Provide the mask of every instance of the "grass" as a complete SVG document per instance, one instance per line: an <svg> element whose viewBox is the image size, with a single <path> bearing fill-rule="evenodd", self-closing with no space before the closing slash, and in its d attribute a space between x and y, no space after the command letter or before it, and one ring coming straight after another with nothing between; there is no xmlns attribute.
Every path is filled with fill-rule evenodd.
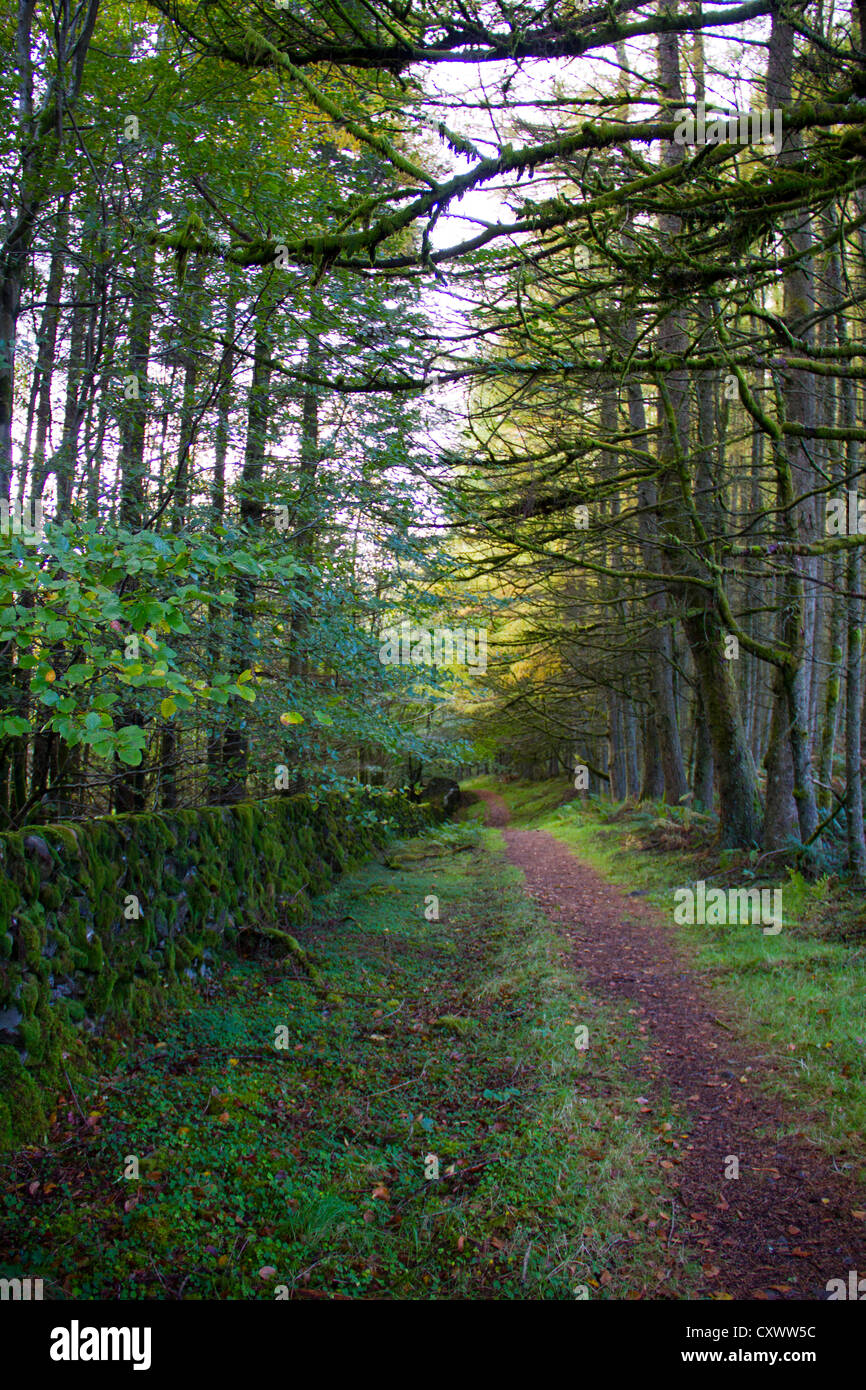
<svg viewBox="0 0 866 1390"><path fill-rule="evenodd" d="M575 794L569 778L561 778L540 782L513 782L503 785L491 776L481 776L461 784L467 790L494 790L505 798L515 823L530 824L547 816Z"/></svg>
<svg viewBox="0 0 866 1390"><path fill-rule="evenodd" d="M345 878L315 904L315 915L297 935L326 982L314 991L300 961L272 943L267 954L230 962L189 1008L127 1044L123 1064L105 1072L89 1095L59 1097L49 1139L6 1162L0 1216L1 1275L42 1277L50 1299L283 1298L533 1299L690 1297L699 1269L665 1243L671 1212L663 1172L677 1135L665 1105L645 1106L640 1092L648 1083L641 1029L624 1004L601 1004L590 996L566 954L563 940L523 896L519 873L502 862L497 834L469 821L442 828ZM590 1028L592 1051L575 1049L576 1025Z"/></svg>
<svg viewBox="0 0 866 1390"><path fill-rule="evenodd" d="M614 808L596 801L561 802L570 789L567 779L544 784L507 784L499 789L512 811L515 823L546 829L611 880L643 894L667 916L677 941L718 997L720 1011L762 1058L754 1079L769 1092L781 1096L793 1115L788 1132L800 1132L866 1181L866 1165L862 1158L866 1116L866 937L863 933L863 897L827 875L809 883L795 870L763 878L757 854L719 854L708 837L705 821L675 808ZM718 925L675 926L673 889L712 878L715 885L750 887L782 886L783 926L779 935L764 935L758 926Z"/></svg>

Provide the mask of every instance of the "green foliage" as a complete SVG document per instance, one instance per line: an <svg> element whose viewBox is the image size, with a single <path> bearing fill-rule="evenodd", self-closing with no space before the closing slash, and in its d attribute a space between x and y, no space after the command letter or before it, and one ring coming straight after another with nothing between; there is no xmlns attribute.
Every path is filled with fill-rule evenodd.
<svg viewBox="0 0 866 1390"><path fill-rule="evenodd" d="M232 586L241 575L279 584L289 599L294 581L305 572L295 559L265 542L243 537L218 549L209 539L165 537L154 532L108 531L90 522L48 526L44 545L37 549L14 536L0 537L0 642L14 643L19 650L18 670L27 672L29 696L36 706L35 718L9 716L0 722L0 732L8 737L29 733L57 733L67 746L88 745L99 758L116 758L133 767L141 763L146 736L142 726L117 723L117 713L133 691L144 719L152 719L159 703L164 717L206 701L224 706L232 696L254 700L248 671L242 684L226 672L215 672L209 680L194 677L179 653L178 641L191 633L190 621L204 622L206 612L231 605ZM147 592L129 583L133 578L147 583ZM7 689L7 699L15 699L14 689Z"/></svg>

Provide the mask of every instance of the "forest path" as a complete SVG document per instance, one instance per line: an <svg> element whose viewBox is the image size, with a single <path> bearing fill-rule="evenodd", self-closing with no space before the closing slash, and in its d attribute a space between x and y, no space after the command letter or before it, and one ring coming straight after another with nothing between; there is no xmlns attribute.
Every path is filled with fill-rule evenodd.
<svg viewBox="0 0 866 1390"><path fill-rule="evenodd" d="M826 1299L829 1279L847 1280L851 1270L866 1274L866 1218L863 1190L835 1168L831 1159L796 1137L796 1120L778 1100L757 1090L756 1079L775 1065L772 1056L756 1055L738 1035L737 1019L721 1020L719 1000L679 950L661 914L636 894L625 894L546 831L508 828L509 808L496 792L477 792L487 804L487 824L502 828L508 857L525 875L527 894L574 944L574 962L597 998L631 999L648 1043L645 1118L659 1108L683 1117L682 1132L670 1129L670 1153L660 1173L675 1204L666 1246L683 1245L697 1251L704 1273L703 1295L755 1299ZM731 1155L739 1160L739 1179L724 1177ZM587 1060L592 1065L592 1035Z"/></svg>

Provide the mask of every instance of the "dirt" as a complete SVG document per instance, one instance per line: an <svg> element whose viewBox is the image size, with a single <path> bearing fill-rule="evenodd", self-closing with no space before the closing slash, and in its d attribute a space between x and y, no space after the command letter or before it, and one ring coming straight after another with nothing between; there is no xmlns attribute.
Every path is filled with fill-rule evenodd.
<svg viewBox="0 0 866 1390"><path fill-rule="evenodd" d="M648 1116L666 1095L687 1122L688 1138L673 1141L660 1173L673 1201L670 1229L663 1233L667 1252L697 1255L704 1275L698 1296L777 1300L826 1299L829 1279L848 1280L849 1271L866 1271L866 1191L797 1133L803 1121L759 1088L759 1078L779 1065L779 1059L753 1053L739 1036L735 1018L724 1020L718 999L677 949L670 927L651 905L615 886L545 831L508 829L508 807L496 793L484 792L488 824L503 828L508 858L524 872L528 894L574 943L574 961L598 999L630 1000L648 1040L646 1099ZM739 1160L739 1178L725 1177L731 1155Z"/></svg>

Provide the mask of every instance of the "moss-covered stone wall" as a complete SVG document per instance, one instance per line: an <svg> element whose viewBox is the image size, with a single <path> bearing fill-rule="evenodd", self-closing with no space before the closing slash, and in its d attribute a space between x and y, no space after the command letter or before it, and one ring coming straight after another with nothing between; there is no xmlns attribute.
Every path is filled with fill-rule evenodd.
<svg viewBox="0 0 866 1390"><path fill-rule="evenodd" d="M333 877L396 835L414 833L430 819L431 807L412 803L402 794L363 786L357 792L294 796L232 806L107 818L0 835L0 1149L23 1143L45 1127L40 1096L86 1059L85 1039L113 1014L137 1021L147 1017L183 979L196 979L243 930L280 927L303 919L311 896L323 890Z"/></svg>

